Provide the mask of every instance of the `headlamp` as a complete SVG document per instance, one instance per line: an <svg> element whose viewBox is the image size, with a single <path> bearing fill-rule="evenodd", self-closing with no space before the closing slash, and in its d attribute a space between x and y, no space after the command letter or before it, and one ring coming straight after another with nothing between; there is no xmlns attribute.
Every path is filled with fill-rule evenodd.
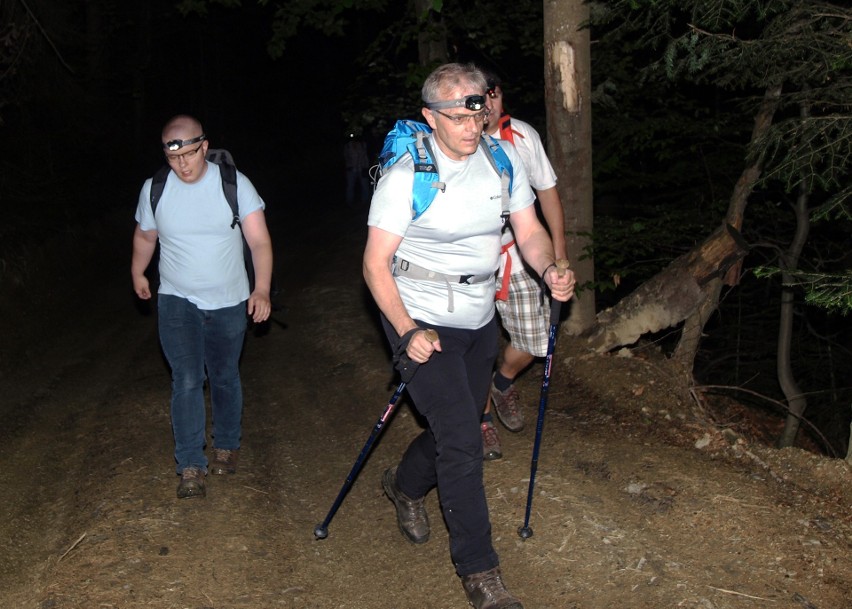
<svg viewBox="0 0 852 609"><path fill-rule="evenodd" d="M181 140L177 139L169 141L164 144L164 148L168 149L170 151L176 151L183 147L206 140L206 135L203 134L199 136L188 140Z"/></svg>
<svg viewBox="0 0 852 609"><path fill-rule="evenodd" d="M472 111L478 111L485 108L485 96L476 94L478 95L469 95L459 99L446 101L425 102L426 108L433 109L465 108Z"/></svg>

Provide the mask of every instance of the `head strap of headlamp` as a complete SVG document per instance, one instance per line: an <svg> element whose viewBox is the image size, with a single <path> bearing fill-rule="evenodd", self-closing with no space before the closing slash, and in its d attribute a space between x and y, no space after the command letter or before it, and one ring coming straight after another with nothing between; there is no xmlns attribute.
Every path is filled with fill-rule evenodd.
<svg viewBox="0 0 852 609"><path fill-rule="evenodd" d="M203 134L199 136L188 140L181 140L179 139L171 140L163 144L164 148L170 151L176 151L186 146L206 140L206 135Z"/></svg>
<svg viewBox="0 0 852 609"><path fill-rule="evenodd" d="M472 111L479 111L485 109L485 96L476 94L478 95L469 95L459 99L446 101L425 102L426 107L433 110L456 108L465 108Z"/></svg>

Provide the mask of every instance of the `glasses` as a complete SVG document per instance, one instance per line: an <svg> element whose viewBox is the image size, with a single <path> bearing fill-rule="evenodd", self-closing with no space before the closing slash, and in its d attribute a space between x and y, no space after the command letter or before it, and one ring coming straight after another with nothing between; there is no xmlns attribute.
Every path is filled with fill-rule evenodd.
<svg viewBox="0 0 852 609"><path fill-rule="evenodd" d="M203 142L195 149L181 154L171 155L166 155L167 162L177 164L182 160L188 162L195 158L197 154L203 146Z"/></svg>
<svg viewBox="0 0 852 609"><path fill-rule="evenodd" d="M463 98L447 101L425 102L426 107L433 110L465 107L463 108L474 111L482 110L485 106L485 97L482 95L469 95Z"/></svg>
<svg viewBox="0 0 852 609"><path fill-rule="evenodd" d="M448 119L453 125L458 126L469 123L471 121L478 124L482 124L489 114L488 109L472 114L447 114L438 110L430 110Z"/></svg>

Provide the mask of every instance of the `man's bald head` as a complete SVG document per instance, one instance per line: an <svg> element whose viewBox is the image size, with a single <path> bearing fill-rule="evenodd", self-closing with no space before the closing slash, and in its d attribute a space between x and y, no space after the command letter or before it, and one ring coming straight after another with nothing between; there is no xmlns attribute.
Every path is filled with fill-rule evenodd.
<svg viewBox="0 0 852 609"><path fill-rule="evenodd" d="M201 123L193 117L188 115L177 115L169 120L164 127L162 133L162 140L164 143L172 140L190 140L200 136L204 133Z"/></svg>
<svg viewBox="0 0 852 609"><path fill-rule="evenodd" d="M169 120L162 131L162 142L166 159L176 175L183 181L187 183L193 183L199 181L206 173L207 167L206 156L208 144L201 125L199 121L193 117L185 115L178 115Z"/></svg>

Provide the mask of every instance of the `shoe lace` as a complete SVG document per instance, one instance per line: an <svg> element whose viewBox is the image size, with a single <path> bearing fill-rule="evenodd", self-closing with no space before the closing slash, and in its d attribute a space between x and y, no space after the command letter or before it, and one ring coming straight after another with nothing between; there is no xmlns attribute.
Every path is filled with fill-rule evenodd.
<svg viewBox="0 0 852 609"><path fill-rule="evenodd" d="M495 445L499 442L496 429L492 425L484 424L483 423L482 428L484 442L486 446L491 446Z"/></svg>
<svg viewBox="0 0 852 609"><path fill-rule="evenodd" d="M214 456L217 461L226 461L230 458L231 451L227 449L214 448Z"/></svg>
<svg viewBox="0 0 852 609"><path fill-rule="evenodd" d="M400 498L411 518L420 518L425 512L425 497L417 499L412 499L399 492Z"/></svg>
<svg viewBox="0 0 852 609"><path fill-rule="evenodd" d="M503 394L503 405L513 416L519 412L520 396L514 385L511 385Z"/></svg>
<svg viewBox="0 0 852 609"><path fill-rule="evenodd" d="M495 569L487 572L481 580L475 584L476 586L488 601L497 601L504 600L508 598L513 598L509 594L502 580L501 573Z"/></svg>

